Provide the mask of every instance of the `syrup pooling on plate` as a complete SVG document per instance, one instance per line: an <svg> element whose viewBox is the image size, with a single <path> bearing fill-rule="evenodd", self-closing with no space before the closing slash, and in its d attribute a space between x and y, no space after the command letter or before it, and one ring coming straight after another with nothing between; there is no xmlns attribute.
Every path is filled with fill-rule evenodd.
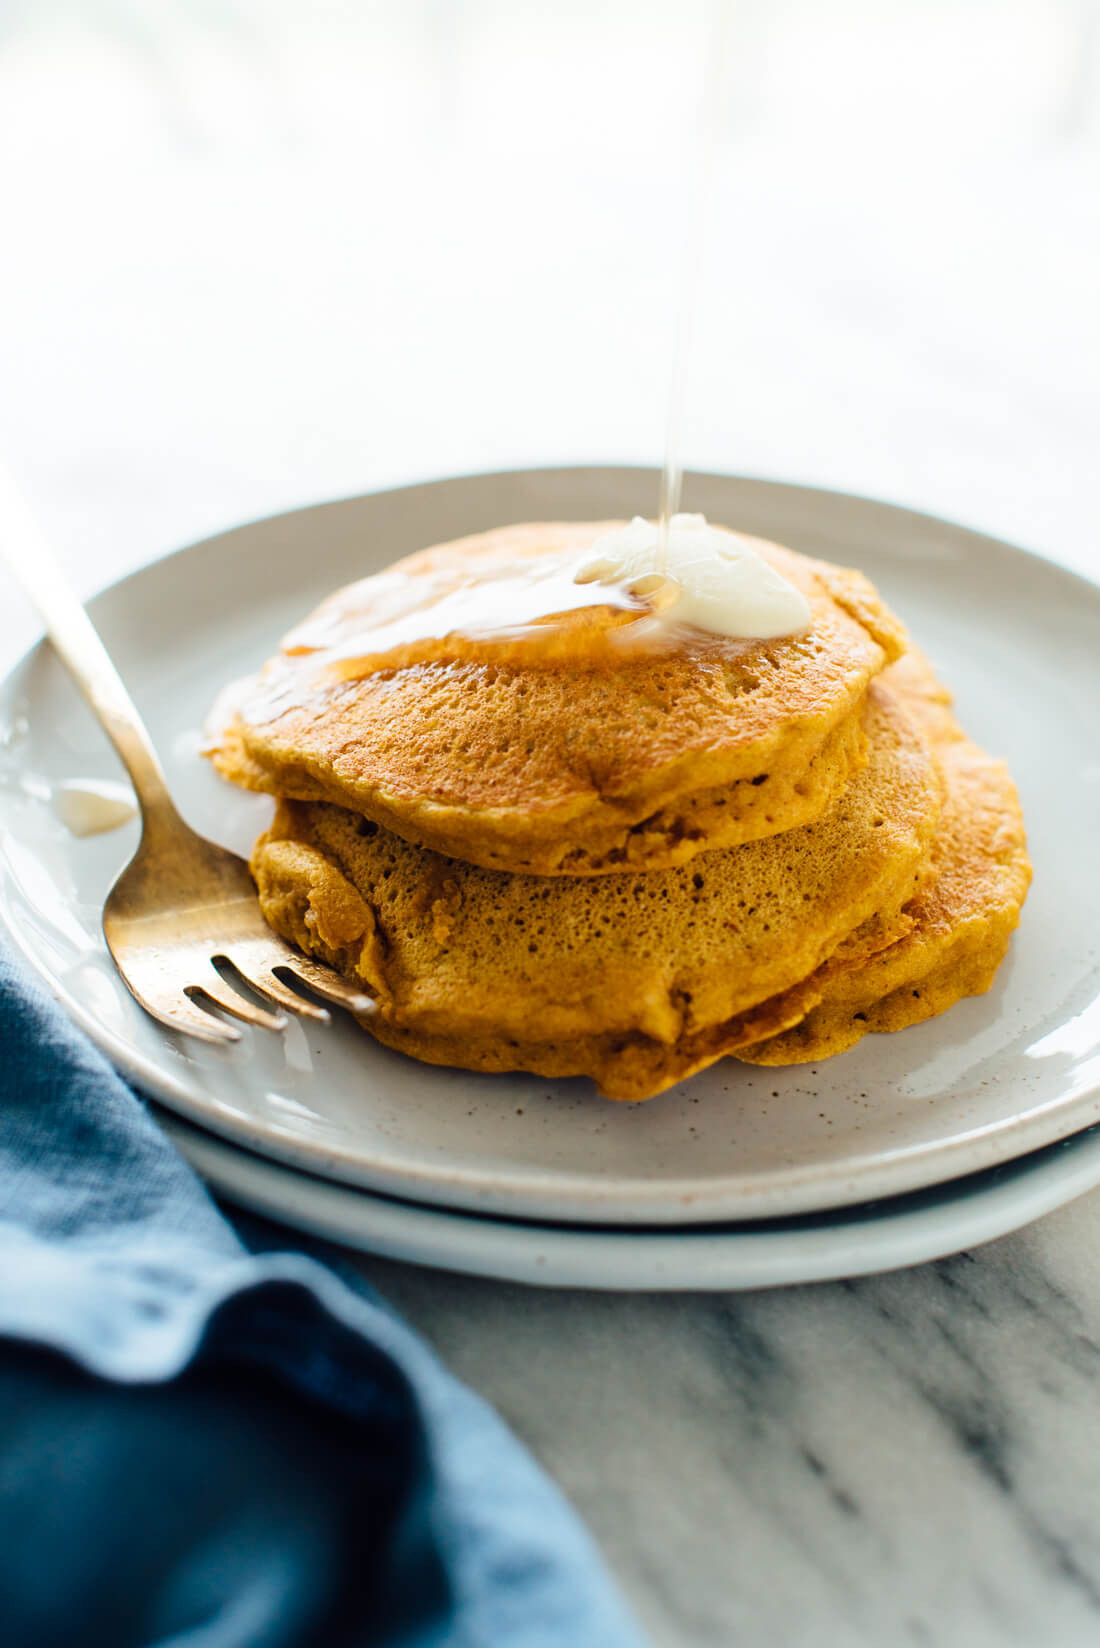
<svg viewBox="0 0 1100 1648"><path fill-rule="evenodd" d="M31 801L48 805L72 836L81 838L108 833L129 822L139 814L132 786L117 781L97 779L54 781L34 772L0 771L0 789L13 790Z"/></svg>
<svg viewBox="0 0 1100 1648"><path fill-rule="evenodd" d="M67 780L54 786L51 799L54 811L66 828L76 837L86 837L111 832L138 816L138 809L132 788L127 784L106 780Z"/></svg>
<svg viewBox="0 0 1100 1648"><path fill-rule="evenodd" d="M230 690L211 715L212 735L234 710L254 724L271 720L315 693L330 693L344 683L422 663L471 659L588 663L613 661L635 651L705 645L716 638L751 642L804 633L812 617L805 597L736 533L710 526L701 515L675 515L664 544L657 525L639 518L587 541L563 527L564 547L549 553L540 543L511 543L466 558L430 552L339 590L285 637L279 654L257 678Z"/></svg>

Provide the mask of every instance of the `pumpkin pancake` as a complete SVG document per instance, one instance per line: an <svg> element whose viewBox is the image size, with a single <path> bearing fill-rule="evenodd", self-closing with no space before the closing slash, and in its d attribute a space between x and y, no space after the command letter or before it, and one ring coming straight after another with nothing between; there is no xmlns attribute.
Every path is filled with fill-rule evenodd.
<svg viewBox="0 0 1100 1648"><path fill-rule="evenodd" d="M563 613L552 625L528 624L521 635L422 637L371 654L371 605L414 579L487 579L502 568L567 565L620 522L512 526L419 552L383 574L334 595L289 636L255 682L236 691L211 754L220 773L236 783L296 800L331 802L362 815L411 843L490 869L545 875L583 876L677 865L702 852L792 830L827 812L867 758L861 724L868 683L905 646L902 628L863 576L754 539L750 546L809 600L813 625L805 635L753 643L682 629L671 646L643 646L632 640L639 613L596 604Z"/></svg>
<svg viewBox="0 0 1100 1648"><path fill-rule="evenodd" d="M930 855L930 875L904 911L912 923L908 934L854 963L840 953L821 970L822 999L797 1026L737 1053L749 1063L772 1065L816 1061L853 1046L869 1031L894 1031L942 1013L964 996L988 991L1016 926L1032 875L1017 792L1006 768L967 739L950 711L951 698L919 655L910 654L884 676L934 742L945 772L945 803Z"/></svg>
<svg viewBox="0 0 1100 1648"><path fill-rule="evenodd" d="M871 686L864 715L871 756L840 799L812 824L728 849L701 853L688 866L591 878L518 875L489 870L418 848L357 813L328 803L283 802L251 861L264 914L279 934L369 987L377 1006L362 1022L378 1039L422 1059L477 1069L524 1069L547 1075L591 1075L611 1098L645 1099L733 1049L797 1022L821 996L811 976L859 925L879 920L884 943L913 891L939 815L942 779L926 743L897 697L878 681Z"/></svg>

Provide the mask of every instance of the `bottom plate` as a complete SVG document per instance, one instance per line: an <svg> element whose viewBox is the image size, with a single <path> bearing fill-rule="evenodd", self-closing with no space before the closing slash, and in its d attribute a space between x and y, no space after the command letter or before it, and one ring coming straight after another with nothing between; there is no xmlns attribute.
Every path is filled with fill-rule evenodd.
<svg viewBox="0 0 1100 1648"><path fill-rule="evenodd" d="M318 1236L388 1257L449 1270L535 1285L642 1291L739 1290L839 1279L892 1270L946 1256L1015 1230L1100 1184L1100 1128L1094 1128L1014 1162L940 1187L831 1214L674 1230L554 1225L448 1212L355 1189L270 1162L161 1111L160 1124L215 1192L240 1206Z"/></svg>

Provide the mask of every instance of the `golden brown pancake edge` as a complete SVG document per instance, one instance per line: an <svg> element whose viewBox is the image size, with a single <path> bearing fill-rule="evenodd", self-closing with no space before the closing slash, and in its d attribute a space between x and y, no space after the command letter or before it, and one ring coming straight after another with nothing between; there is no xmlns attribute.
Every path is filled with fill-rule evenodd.
<svg viewBox="0 0 1100 1648"><path fill-rule="evenodd" d="M929 875L906 909L912 928L894 943L849 963L836 956L821 969L821 1000L796 1026L737 1053L746 1062L773 1066L817 1061L854 1047L867 1033L896 1031L941 1014L964 997L989 990L1018 923L1032 875L1018 795L1006 766L967 739L950 710L951 699L921 655L913 653L891 668L886 677L937 747L946 776L945 804L929 857Z"/></svg>
<svg viewBox="0 0 1100 1648"><path fill-rule="evenodd" d="M414 843L490 868L542 874L598 874L681 863L695 853L800 826L827 809L861 761L859 727L868 681L905 646L903 629L861 574L754 541L761 553L809 595L816 623L810 636L749 645L708 640L695 651L638 658L586 670L550 663L525 668L460 657L336 684L315 702L285 711L271 723L231 722L212 758L220 772L233 782L296 799L327 800L357 811ZM537 547L594 536L617 523L544 523L483 534L407 558L399 567L448 553L475 555L510 532L525 534Z"/></svg>
<svg viewBox="0 0 1100 1648"><path fill-rule="evenodd" d="M922 737L889 689L875 684L868 711L872 759L826 816L798 831L699 856L690 865L643 875L593 878L518 877L484 870L418 849L330 803L285 803L252 857L264 913L280 934L370 987L379 1006L364 1024L379 1040L427 1060L483 1069L525 1068L546 1075L589 1074L613 1097L644 1098L739 1046L791 1024L806 1013L821 992L810 976L862 922L887 943L916 884L940 809L940 775Z"/></svg>

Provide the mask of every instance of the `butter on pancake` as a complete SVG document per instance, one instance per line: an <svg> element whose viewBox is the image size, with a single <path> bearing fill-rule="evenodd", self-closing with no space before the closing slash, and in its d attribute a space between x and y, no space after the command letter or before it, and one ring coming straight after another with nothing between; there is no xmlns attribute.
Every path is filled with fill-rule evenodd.
<svg viewBox="0 0 1100 1648"><path fill-rule="evenodd" d="M962 997L988 991L1015 929L1031 878L1024 825L1015 787L1005 766L968 740L951 713L951 699L920 655L910 654L884 676L938 749L946 784L944 807L930 853L929 874L905 912L912 925L897 941L849 964L842 956L825 965L821 979L822 999L797 1026L738 1052L749 1063L778 1065L818 1060L853 1047L869 1031L895 1031L942 1013Z"/></svg>
<svg viewBox="0 0 1100 1648"><path fill-rule="evenodd" d="M645 1099L739 1046L785 1028L803 1016L821 995L812 976L860 924L879 922L884 943L912 893L939 818L942 780L929 748L896 695L876 681L867 695L865 715L870 757L840 798L818 820L794 830L697 856L689 865L595 878L508 874L419 849L356 812L330 803L284 802L252 858L264 916L281 935L367 986L377 1003L364 1025L381 1041L428 1061L491 1070L524 1069L547 1075L590 1075L611 1098Z"/></svg>
<svg viewBox="0 0 1100 1648"><path fill-rule="evenodd" d="M329 802L358 813L405 840L485 868L543 875L581 876L674 866L706 850L745 843L802 826L831 807L867 757L860 722L869 681L904 648L904 631L863 576L753 539L751 548L809 602L811 628L791 637L750 642L685 628L670 645L639 644L648 635L646 613L590 583L555 598L597 602L563 611L553 624L519 622L518 633L423 635L369 627L373 579L333 595L290 638L240 698L212 753L218 770L232 781L294 800ZM516 568L569 564L620 523L516 525L419 552L379 576L392 582L460 576L467 584L495 571L514 593ZM399 645L370 650L385 635L406 635Z"/></svg>

